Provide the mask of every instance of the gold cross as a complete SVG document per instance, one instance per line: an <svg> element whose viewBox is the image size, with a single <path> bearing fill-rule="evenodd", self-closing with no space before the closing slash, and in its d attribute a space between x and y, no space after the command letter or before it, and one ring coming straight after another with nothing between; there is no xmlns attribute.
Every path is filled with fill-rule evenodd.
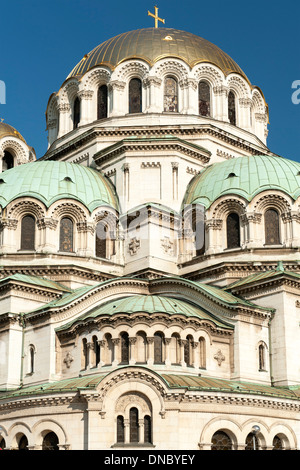
<svg viewBox="0 0 300 470"><path fill-rule="evenodd" d="M155 14L152 14L152 13L148 11L148 16L150 16L154 18L155 20L155 28L158 28L158 21L162 21L160 22L165 23L165 20L158 17L158 8L157 6L153 7L155 8Z"/></svg>

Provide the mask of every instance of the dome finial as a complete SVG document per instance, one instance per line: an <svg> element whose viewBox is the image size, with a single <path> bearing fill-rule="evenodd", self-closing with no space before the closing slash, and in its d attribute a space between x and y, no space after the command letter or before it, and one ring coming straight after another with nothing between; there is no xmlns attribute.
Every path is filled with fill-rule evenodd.
<svg viewBox="0 0 300 470"><path fill-rule="evenodd" d="M165 23L165 19L161 19L158 15L158 8L157 6L153 7L155 8L155 14L152 14L148 9L148 16L150 16L154 18L155 20L155 28L158 28L158 21L162 21L160 22Z"/></svg>

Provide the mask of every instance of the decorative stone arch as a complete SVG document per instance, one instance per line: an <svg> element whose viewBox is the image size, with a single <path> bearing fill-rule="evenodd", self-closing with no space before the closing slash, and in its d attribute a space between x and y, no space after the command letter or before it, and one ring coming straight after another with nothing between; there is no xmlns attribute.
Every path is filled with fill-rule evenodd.
<svg viewBox="0 0 300 470"><path fill-rule="evenodd" d="M246 80L241 77L241 76L234 74L230 74L227 78L227 85L229 89L230 90L234 91L236 95L238 100L243 98L243 99L252 97L251 96L251 90L249 85Z"/></svg>
<svg viewBox="0 0 300 470"><path fill-rule="evenodd" d="M262 450L266 448L270 430L268 426L260 419L255 419L251 418L244 422L242 426L241 433L239 437L239 445L241 449L242 450L243 450L246 444L246 440L248 435L254 432L252 431L253 426L259 426L260 430L256 435L257 441L258 441L259 449Z"/></svg>
<svg viewBox="0 0 300 470"><path fill-rule="evenodd" d="M6 138L1 142L0 149L0 155L3 159L5 151L9 152L12 156L14 160L14 166L24 164L34 159L28 148L25 143L16 139L12 138Z"/></svg>
<svg viewBox="0 0 300 470"><path fill-rule="evenodd" d="M254 88L252 91L252 97L253 107L253 111L256 113L265 114L266 110L266 105L264 99L261 94L257 88Z"/></svg>
<svg viewBox="0 0 300 470"><path fill-rule="evenodd" d="M173 76L177 79L178 83L181 81L187 80L189 76L189 68L184 62L177 59L163 59L158 61L153 68L153 73L155 76L163 81L166 76Z"/></svg>
<svg viewBox="0 0 300 470"><path fill-rule="evenodd" d="M216 67L210 64L201 63L201 64L196 65L192 70L191 75L194 79L198 81L198 82L203 80L208 82L212 88L221 86L226 83L225 82L225 77L222 71Z"/></svg>
<svg viewBox="0 0 300 470"><path fill-rule="evenodd" d="M82 77L81 82L80 88L83 89L92 90L96 90L100 85L104 84L108 85L109 81L111 77L111 72L109 68L101 66L102 67L96 67L89 71Z"/></svg>
<svg viewBox="0 0 300 470"><path fill-rule="evenodd" d="M148 398L148 403L151 403L154 427L160 417L164 419L166 411L165 412L164 398L168 390L166 385L162 379L155 373L143 367L133 367L129 366L118 370L114 371L104 378L99 385L98 390L100 395L99 398L101 409L100 413L103 418L114 419L116 406L119 398L128 393L128 382L131 382L131 393L134 392Z"/></svg>
<svg viewBox="0 0 300 470"><path fill-rule="evenodd" d="M46 209L44 204L40 201L31 197L25 197L23 198L19 198L15 200L8 204L6 212L7 212L7 217L11 219L15 219L19 221L25 215L31 215L35 217L36 221L40 220L46 216Z"/></svg>
<svg viewBox="0 0 300 470"><path fill-rule="evenodd" d="M13 449L17 449L19 444L20 438L24 435L25 435L28 441L28 447L33 446L34 446L34 438L32 432L30 428L25 422L17 421L12 425L8 431L8 436L6 440L6 447L9 448Z"/></svg>
<svg viewBox="0 0 300 470"><path fill-rule="evenodd" d="M231 212L236 211L241 217L245 213L247 205L247 201L243 198L237 196L233 197L228 195L220 199L213 203L209 211L213 219L220 219L224 220L225 217Z"/></svg>
<svg viewBox="0 0 300 470"><path fill-rule="evenodd" d="M119 234L118 213L108 208L98 209L92 213L93 226L95 227L95 256L109 259L116 254L117 248L120 249L116 245L119 238Z"/></svg>
<svg viewBox="0 0 300 470"><path fill-rule="evenodd" d="M35 445L38 449L42 448L43 440L47 433L53 432L57 435L59 443L59 448L69 449L68 439L67 437L67 433L61 425L57 421L50 419L43 419L34 424L32 429L33 439Z"/></svg>
<svg viewBox="0 0 300 470"><path fill-rule="evenodd" d="M279 422L275 422L270 426L269 433L266 440L267 445L268 449L273 447L273 438L277 435L281 438L283 445L284 450L292 450L297 449L297 437L294 431L290 426L285 423Z"/></svg>
<svg viewBox="0 0 300 470"><path fill-rule="evenodd" d="M272 192L266 191L257 195L253 201L253 207L255 212L261 213L265 212L268 208L272 208L277 209L280 215L281 215L287 212L290 212L292 208L293 202L291 198L281 191L277 190L273 190Z"/></svg>
<svg viewBox="0 0 300 470"><path fill-rule="evenodd" d="M75 99L78 94L80 86L80 83L77 78L73 77L66 81L58 92L59 104L63 103L67 103L70 105L72 105Z"/></svg>
<svg viewBox="0 0 300 470"><path fill-rule="evenodd" d="M64 201L60 200L60 201L54 203L50 206L49 211L49 216L59 221L63 217L70 217L76 223L86 223L88 219L89 215L87 209L83 204L78 201L74 200L73 201L69 200Z"/></svg>
<svg viewBox="0 0 300 470"><path fill-rule="evenodd" d="M228 435L231 440L233 450L236 450L238 448L239 438L241 431L241 427L238 422L232 419L226 419L219 416L209 421L203 428L201 433L198 445L201 450L210 450L213 435L218 431L223 431Z"/></svg>
<svg viewBox="0 0 300 470"><path fill-rule="evenodd" d="M139 78L142 82L147 76L149 72L149 65L144 62L140 60L130 60L123 62L117 67L114 73L118 80L128 83L133 78Z"/></svg>

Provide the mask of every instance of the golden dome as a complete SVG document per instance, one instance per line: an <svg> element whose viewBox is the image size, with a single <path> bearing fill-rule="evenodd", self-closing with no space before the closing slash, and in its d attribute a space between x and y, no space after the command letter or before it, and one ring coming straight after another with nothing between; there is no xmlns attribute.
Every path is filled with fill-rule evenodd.
<svg viewBox="0 0 300 470"><path fill-rule="evenodd" d="M146 28L123 33L104 42L83 57L81 61L77 64L67 78L81 76L94 67L100 65L104 65L112 69L122 62L128 59L141 59L152 65L160 59L167 57L174 57L182 60L190 66L191 68L197 64L203 62L207 62L217 66L227 75L232 72L240 74L248 81L247 77L235 61L218 47L210 42L194 34L170 28Z"/></svg>
<svg viewBox="0 0 300 470"><path fill-rule="evenodd" d="M18 138L24 142L25 144L26 142L25 140L22 136L16 129L8 124L4 123L5 122L0 122L0 139L4 137L11 136Z"/></svg>

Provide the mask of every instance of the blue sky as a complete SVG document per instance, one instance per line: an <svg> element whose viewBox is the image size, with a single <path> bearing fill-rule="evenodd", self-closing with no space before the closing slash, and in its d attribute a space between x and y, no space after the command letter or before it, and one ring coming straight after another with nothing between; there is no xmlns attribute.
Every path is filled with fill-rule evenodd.
<svg viewBox="0 0 300 470"><path fill-rule="evenodd" d="M123 32L153 26L153 20L147 16L147 10L154 11L155 3L159 8L159 15L166 20L165 26L187 31L201 36L217 45L232 57L244 71L252 83L262 89L270 110L270 120L268 146L273 152L300 162L299 140L300 128L300 105L293 104L291 97L293 93L292 82L300 80L299 33L300 3L294 1L277 2L266 0L244 2L233 0L208 2L192 0L181 2L168 0L127 2L116 0L109 2L100 0L13 0L1 4L0 79L6 84L6 104L0 104L0 118L18 129L30 145L34 147L39 159L47 150L47 135L45 129L45 111L50 94L58 90L69 73L85 54L107 39Z"/></svg>

